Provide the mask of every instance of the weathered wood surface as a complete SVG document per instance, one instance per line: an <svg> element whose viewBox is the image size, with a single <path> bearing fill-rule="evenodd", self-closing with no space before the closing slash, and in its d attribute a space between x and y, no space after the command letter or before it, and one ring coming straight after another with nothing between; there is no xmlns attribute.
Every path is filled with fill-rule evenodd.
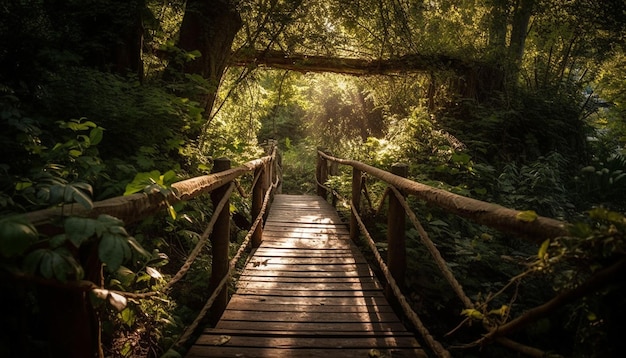
<svg viewBox="0 0 626 358"><path fill-rule="evenodd" d="M381 286L363 257L349 239L349 232L332 207L319 197L305 196L277 195L263 231L263 242L249 261L237 284L237 291L232 297L216 328L206 329L188 353L187 357L367 357L379 350L380 356L397 357L420 357L425 355L412 333L408 332L385 298Z"/></svg>

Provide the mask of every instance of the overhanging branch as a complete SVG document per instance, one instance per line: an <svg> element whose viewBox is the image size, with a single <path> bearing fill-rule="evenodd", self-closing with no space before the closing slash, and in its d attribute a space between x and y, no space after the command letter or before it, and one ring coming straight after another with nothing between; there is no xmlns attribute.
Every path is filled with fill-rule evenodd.
<svg viewBox="0 0 626 358"><path fill-rule="evenodd" d="M244 49L235 53L231 56L229 64L233 66L242 66L255 65L301 72L327 72L360 76L369 75L378 75L399 74L411 72L425 72L433 70L452 70L463 74L469 69L482 64L476 63L472 64L461 60L442 55L425 55L413 54L389 59L373 60L299 54L290 54L279 51L260 51Z"/></svg>

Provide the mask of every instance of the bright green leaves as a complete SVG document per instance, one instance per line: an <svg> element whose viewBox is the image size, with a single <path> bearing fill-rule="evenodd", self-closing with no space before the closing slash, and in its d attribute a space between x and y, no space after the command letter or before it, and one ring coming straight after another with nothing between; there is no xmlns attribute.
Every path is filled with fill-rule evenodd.
<svg viewBox="0 0 626 358"><path fill-rule="evenodd" d="M161 174L157 169L150 172L137 173L134 179L126 187L124 195L130 195L142 191L147 192L151 192L155 190L162 194L168 207L168 212L174 221L177 217L177 213L173 206L168 202L167 197L171 194L171 189L168 188L170 184L176 181L177 177L176 173L172 170L170 170L161 175Z"/></svg>
<svg viewBox="0 0 626 358"><path fill-rule="evenodd" d="M462 309L461 315L465 316L472 319L478 320L482 320L484 317L484 315L479 311L475 309L464 309L463 311Z"/></svg>
<svg viewBox="0 0 626 358"><path fill-rule="evenodd" d="M550 243L550 239L547 239L542 243L538 252L538 257L540 260L544 260L547 256L548 250Z"/></svg>
<svg viewBox="0 0 626 358"><path fill-rule="evenodd" d="M61 129L67 129L76 133L75 137L67 139L66 141L57 143L51 150L52 153L66 153L70 159L75 159L85 155L88 149L97 145L103 140L104 128L97 126L93 121L88 121L84 118L79 119L71 119L67 121L57 121L57 123Z"/></svg>
<svg viewBox="0 0 626 358"><path fill-rule="evenodd" d="M18 217L11 217L0 220L0 255L6 258L10 258L18 256L22 254L33 244L37 241L38 235L36 228L26 220Z"/></svg>
<svg viewBox="0 0 626 358"><path fill-rule="evenodd" d="M158 170L153 170L155 171L147 172L137 173L133 181L129 183L126 187L124 195L130 195L138 192L145 191L149 191L154 188L161 189L165 188L176 180L176 174L173 170L168 171L162 175Z"/></svg>
<svg viewBox="0 0 626 358"><path fill-rule="evenodd" d="M529 223L535 221L538 217L537 213L532 210L528 210L520 212L516 215L516 219L520 221L527 222Z"/></svg>
<svg viewBox="0 0 626 358"><path fill-rule="evenodd" d="M469 309L464 309L461 311L461 315L474 320L482 320L486 318L486 316L498 316L503 318L507 316L509 312L510 308L506 305L502 305L500 308L491 310L486 314L476 309L471 308Z"/></svg>
<svg viewBox="0 0 626 358"><path fill-rule="evenodd" d="M62 281L66 281L69 279L82 279L84 274L83 269L73 256L70 251L63 247L59 247L54 249L38 249L30 253L24 260L24 267L25 271L31 274L39 274L47 279L56 279Z"/></svg>

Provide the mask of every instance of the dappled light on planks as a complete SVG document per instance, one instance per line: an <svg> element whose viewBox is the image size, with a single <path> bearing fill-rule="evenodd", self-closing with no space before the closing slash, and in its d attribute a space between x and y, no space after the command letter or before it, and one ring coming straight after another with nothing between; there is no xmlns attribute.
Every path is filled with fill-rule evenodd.
<svg viewBox="0 0 626 358"><path fill-rule="evenodd" d="M384 297L383 288L362 255L350 240L348 230L333 208L320 197L308 196L276 195L263 232L263 242L250 259L237 283L237 290L215 328L206 329L186 357L366 357L371 354L393 357L419 357L425 355L412 333L407 330Z"/></svg>

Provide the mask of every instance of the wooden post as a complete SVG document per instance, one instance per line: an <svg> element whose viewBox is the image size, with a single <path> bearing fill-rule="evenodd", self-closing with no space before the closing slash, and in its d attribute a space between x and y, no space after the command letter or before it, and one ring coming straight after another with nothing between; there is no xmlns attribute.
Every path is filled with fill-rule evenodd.
<svg viewBox="0 0 626 358"><path fill-rule="evenodd" d="M221 280L228 274L229 266L230 222L230 205L228 200L222 211L212 215L219 215L217 219L212 233L210 239L212 246L212 265L208 291L212 293L216 290ZM213 305L211 320L216 323L225 309L228 301L228 291L226 286L218 295ZM230 159L226 158L219 158L214 161L212 173L216 173L230 169L231 165ZM221 201L227 189L227 184L211 192L211 200L214 208Z"/></svg>
<svg viewBox="0 0 626 358"><path fill-rule="evenodd" d="M319 184L317 184L317 195L327 200L328 191L323 187L321 186L327 181L328 177L328 167L326 159L319 155L318 156L316 171L316 179ZM319 147L318 151L326 152L326 149Z"/></svg>
<svg viewBox="0 0 626 358"><path fill-rule="evenodd" d="M282 171L282 156L280 152L277 147L276 155L275 159L273 163L274 169L278 175L278 184L276 190L277 195L282 193L283 174Z"/></svg>
<svg viewBox="0 0 626 358"><path fill-rule="evenodd" d="M267 187L266 183L265 166L261 166L255 170L255 177L259 176L258 177L257 181L252 191L252 206L251 211L252 221L256 220L257 217L261 211L264 199L266 188ZM262 219L252 236L252 248L258 248L262 241L263 227L264 219Z"/></svg>
<svg viewBox="0 0 626 358"><path fill-rule="evenodd" d="M330 176L337 176L339 171L338 170L338 163L332 161L329 163L329 167L328 171ZM332 206L336 208L337 202L337 198L331 191L330 196L331 194L331 200ZM327 153L332 156L331 152Z"/></svg>
<svg viewBox="0 0 626 358"><path fill-rule="evenodd" d="M352 201L358 214L360 212L361 188L362 173L359 169L353 168L352 179ZM358 223L355 215L351 210L350 221L350 237L355 243L358 242L360 232Z"/></svg>
<svg viewBox="0 0 626 358"><path fill-rule="evenodd" d="M405 230L406 213L400 202L394 193L390 192L388 199L389 206L388 210L387 229L388 254L387 261L388 268L392 276L400 287L404 287L406 267L406 253ZM405 164L394 164L391 169L391 173L405 178L408 174L408 166ZM389 286L387 289L389 293Z"/></svg>

